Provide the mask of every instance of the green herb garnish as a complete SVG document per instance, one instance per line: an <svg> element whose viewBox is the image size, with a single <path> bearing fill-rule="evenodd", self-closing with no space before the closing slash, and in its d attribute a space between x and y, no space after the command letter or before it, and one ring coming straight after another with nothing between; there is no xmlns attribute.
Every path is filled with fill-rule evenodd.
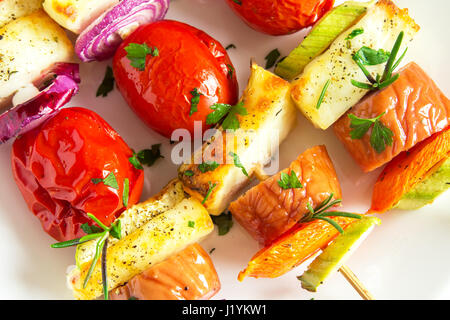
<svg viewBox="0 0 450 320"><path fill-rule="evenodd" d="M192 170L188 170L184 172L184 175L191 177L195 174L194 173Z"/></svg>
<svg viewBox="0 0 450 320"><path fill-rule="evenodd" d="M351 138L355 140L358 139L362 139L371 127L373 127L370 139L371 146L375 149L377 153L382 153L386 149L386 145L392 146L393 140L393 132L381 122L380 118L385 114L385 112L375 118L371 119L365 119L359 118L352 114L347 115L351 121L350 127L353 129L350 133Z"/></svg>
<svg viewBox="0 0 450 320"><path fill-rule="evenodd" d="M190 92L192 96L191 101L191 106L189 116L192 116L192 114L198 111L198 104L200 100L200 96L203 95L203 94L199 92L197 88L195 88Z"/></svg>
<svg viewBox="0 0 450 320"><path fill-rule="evenodd" d="M211 218L214 224L218 226L218 232L219 236L221 236L225 235L229 232L233 225L233 221L232 216L230 213L223 212L223 213L217 216L211 216Z"/></svg>
<svg viewBox="0 0 450 320"><path fill-rule="evenodd" d="M128 206L129 194L129 180L130 179L126 178L124 180L123 192L122 196L123 206L126 207Z"/></svg>
<svg viewBox="0 0 450 320"><path fill-rule="evenodd" d="M357 28L359 29L354 29L345 39L345 40L349 40L353 39L358 36L364 33L364 29L362 28Z"/></svg>
<svg viewBox="0 0 450 320"><path fill-rule="evenodd" d="M116 178L113 172L110 172L106 178L102 179L98 178L94 178L90 180L95 184L98 184L103 182L104 185L111 187L117 190L119 189L118 183Z"/></svg>
<svg viewBox="0 0 450 320"><path fill-rule="evenodd" d="M203 173L205 173L209 171L213 171L220 165L215 161L208 161L198 165L198 169Z"/></svg>
<svg viewBox="0 0 450 320"><path fill-rule="evenodd" d="M106 256L108 237L110 236L119 240L121 239L121 220L116 220L109 228L103 224L100 220L90 213L86 215L101 227L91 226L84 224L82 227L87 234L86 236L76 239L57 243L51 245L52 248L64 248L81 244L93 240L97 239L95 254L93 258L89 269L83 283L83 287L85 289L92 275L99 258L102 256L101 264L102 280L103 291L105 300L108 300L108 296Z"/></svg>
<svg viewBox="0 0 450 320"><path fill-rule="evenodd" d="M407 48L400 58L396 62L396 59L404 37L404 32L402 31L399 35L390 54L383 51L372 51L365 49L364 57L363 59L362 54L354 55L353 58L365 75L369 82L370 83L363 83L355 80L351 80L351 83L356 87L367 90L379 90L387 87L399 79L399 74L393 76L392 74L406 54ZM369 63L374 63L385 60L385 58L387 61L383 75L378 75L374 78L365 67Z"/></svg>
<svg viewBox="0 0 450 320"><path fill-rule="evenodd" d="M227 77L231 79L231 77L232 79L235 71L235 70L233 66L229 64L227 64L228 72Z"/></svg>
<svg viewBox="0 0 450 320"><path fill-rule="evenodd" d="M161 154L160 148L162 144L155 144L153 145L152 145L151 149L146 149L142 150L137 153L136 154L133 150L133 155L129 159L129 161L136 169L141 170L143 169L143 165L150 167L160 158L165 158Z"/></svg>
<svg viewBox="0 0 450 320"><path fill-rule="evenodd" d="M378 65L384 63L388 61L390 56L390 53L382 49L378 50L375 50L368 47L364 46L356 52L353 56L353 60L361 62L363 66L371 66Z"/></svg>
<svg viewBox="0 0 450 320"><path fill-rule="evenodd" d="M232 49L236 49L236 46L233 44L229 44L225 49L227 50Z"/></svg>
<svg viewBox="0 0 450 320"><path fill-rule="evenodd" d="M281 55L278 49L274 49L265 57L266 63L266 67L264 68L268 69L272 68L276 63L276 62Z"/></svg>
<svg viewBox="0 0 450 320"><path fill-rule="evenodd" d="M141 71L145 71L146 58L149 54L154 57L159 56L159 51L156 47L154 48L150 47L145 44L130 43L129 45L124 48L127 53L127 57L130 61L132 66Z"/></svg>
<svg viewBox="0 0 450 320"><path fill-rule="evenodd" d="M195 227L195 221L188 221L188 227L193 228Z"/></svg>
<svg viewBox="0 0 450 320"><path fill-rule="evenodd" d="M96 93L96 97L103 96L101 97L106 97L110 91L111 92L114 88L115 79L114 77L112 68L109 66L107 66L104 78L98 89Z"/></svg>
<svg viewBox="0 0 450 320"><path fill-rule="evenodd" d="M316 106L316 109L320 109L320 107L324 99L326 93L330 84L331 84L331 79L328 79L323 88L320 96Z"/></svg>
<svg viewBox="0 0 450 320"><path fill-rule="evenodd" d="M277 181L279 186L283 189L292 189L303 188L303 186L298 179L297 174L293 171L292 170L290 175L286 173L282 172L280 177L281 179Z"/></svg>
<svg viewBox="0 0 450 320"><path fill-rule="evenodd" d="M242 5L242 2L239 0L232 0L233 2L239 5Z"/></svg>
<svg viewBox="0 0 450 320"><path fill-rule="evenodd" d="M345 212L327 212L327 210L343 201L341 199L333 200L332 202L333 196L333 192L328 198L314 209L309 202L307 205L309 212L306 216L299 221L299 223L305 223L310 222L316 220L321 220L325 221L329 223L334 227L342 234L344 231L340 225L335 221L329 218L332 217L344 217L356 219L361 219L361 215L354 214Z"/></svg>
<svg viewBox="0 0 450 320"><path fill-rule="evenodd" d="M242 101L237 104L233 106L228 104L218 104L220 103L215 104L210 107L214 111L207 116L206 121L207 124L210 125L219 123L223 118L222 127L225 130L236 130L240 128L239 120L237 118L237 114L244 116L248 114L247 110L244 106L244 101Z"/></svg>
<svg viewBox="0 0 450 320"><path fill-rule="evenodd" d="M249 176L245 168L242 164L239 157L236 153L230 152L229 155L233 157L233 159L235 167L240 168L245 176Z"/></svg>
<svg viewBox="0 0 450 320"><path fill-rule="evenodd" d="M204 204L210 196L212 192L217 185L217 183L212 184L211 182L208 182L209 187L207 192L202 202L202 204Z"/></svg>

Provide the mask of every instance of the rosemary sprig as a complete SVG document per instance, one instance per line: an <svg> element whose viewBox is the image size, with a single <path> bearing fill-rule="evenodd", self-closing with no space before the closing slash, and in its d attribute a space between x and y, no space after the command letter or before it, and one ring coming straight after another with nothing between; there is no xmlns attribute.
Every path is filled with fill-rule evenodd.
<svg viewBox="0 0 450 320"><path fill-rule="evenodd" d="M83 287L84 289L86 287L91 277L99 259L102 255L101 263L102 283L105 300L108 300L107 270L106 259L108 237L111 236L119 240L121 239L121 220L116 220L109 228L105 225L96 217L90 213L87 213L88 217L92 219L101 228L82 228L86 231L101 229L103 231L92 233L80 238L57 243L51 245L52 248L64 248L81 244L88 241L98 239L96 246L95 254L87 274L84 280Z"/></svg>
<svg viewBox="0 0 450 320"><path fill-rule="evenodd" d="M392 50L390 54L384 70L383 75L377 75L375 79L367 69L364 64L358 56L359 55L354 55L353 59L362 71L370 83L365 83L354 80L351 80L351 83L356 87L367 90L378 90L383 89L387 87L399 79L399 74L393 76L393 71L397 68L406 54L407 48L397 61L396 60L399 51L404 37L404 32L402 31L398 36Z"/></svg>
<svg viewBox="0 0 450 320"><path fill-rule="evenodd" d="M210 181L208 183L209 187L207 192L202 202L202 204L206 204L205 203L210 196L212 192L217 185L217 183L212 184Z"/></svg>
<svg viewBox="0 0 450 320"><path fill-rule="evenodd" d="M331 84L331 79L328 79L323 88L317 103L316 108L316 109L320 109L320 107L324 99L326 93L330 84Z"/></svg>
<svg viewBox="0 0 450 320"><path fill-rule="evenodd" d="M357 219L361 219L360 215L344 212L327 212L327 210L343 201L341 199L337 199L333 200L333 192L327 199L320 204L319 204L314 210L309 202L307 205L309 212L304 218L298 222L303 223L310 222L316 220L322 220L327 222L337 229L341 234L345 232L340 225L335 221L328 217L344 217Z"/></svg>

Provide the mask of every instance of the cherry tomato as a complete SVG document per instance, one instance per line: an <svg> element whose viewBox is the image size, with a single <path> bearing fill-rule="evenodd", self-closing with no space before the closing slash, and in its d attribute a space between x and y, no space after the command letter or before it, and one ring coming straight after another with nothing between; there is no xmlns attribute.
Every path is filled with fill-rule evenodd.
<svg viewBox="0 0 450 320"><path fill-rule="evenodd" d="M216 103L236 104L238 96L238 85L234 68L223 46L217 41L202 31L183 23L167 20L138 27L122 44L115 54L113 65L114 74L118 87L128 104L149 127L169 138L175 129L182 128L189 130L192 136L194 129L194 121L202 121L202 129L207 128L206 121L206 116L214 110L209 107ZM142 71L132 66L125 49L131 43L144 44L159 51L157 56L147 55L145 69ZM200 95L196 113L191 114L191 101L194 96L191 92L196 89Z"/></svg>
<svg viewBox="0 0 450 320"><path fill-rule="evenodd" d="M128 208L138 202L143 188L143 170L137 170L129 161L132 151L118 134L97 114L89 110L81 108L66 108L36 128L26 133L14 142L12 153L12 167L15 180L30 210L40 219L44 230L59 242L77 238L85 235L80 226L85 223L93 224L87 213L93 214L108 227L125 209L123 201L125 179L129 180ZM108 177L112 173L117 183L117 189L112 183L96 180Z"/></svg>
<svg viewBox="0 0 450 320"><path fill-rule="evenodd" d="M258 31L272 35L284 35L296 32L304 28L311 26L316 22L327 12L333 8L334 0L242 0L238 1L234 0L227 0L230 7L251 27Z"/></svg>

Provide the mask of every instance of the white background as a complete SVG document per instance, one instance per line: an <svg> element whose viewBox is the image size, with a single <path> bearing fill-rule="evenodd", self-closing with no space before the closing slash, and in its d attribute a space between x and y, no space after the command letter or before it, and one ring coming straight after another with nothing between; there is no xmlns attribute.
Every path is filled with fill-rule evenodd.
<svg viewBox="0 0 450 320"><path fill-rule="evenodd" d="M450 299L450 252L448 248L450 237L449 193L445 193L432 206L413 212L393 211L382 216L383 225L377 228L347 263L377 299ZM65 273L67 266L74 263L74 249L61 250L51 249L52 239L41 230L40 223L28 210L13 180L10 162L11 142L0 146L0 273L2 280L0 288L0 299L72 299L71 292L66 288ZM222 290L214 298L223 299L360 299L356 293L340 274L334 274L314 295L302 290L295 276L301 274L307 263L278 279L246 279L242 284L236 279L239 272L258 249L258 244L236 223L231 232L220 238L215 233L201 243L206 250L216 248L212 256L222 283ZM304 32L282 37L266 36L250 29L234 14L222 0L177 0L172 2L167 18L185 22L205 31L226 46L232 42L237 48L228 51L236 69L242 93L249 75L249 61L252 56L263 66L265 54L277 47L286 56L303 38ZM83 64L81 92L69 105L86 107L96 111L119 132L128 144L135 149L147 148L156 143L163 143L162 152L166 159L146 170L145 185L142 200L160 190L168 181L176 176L176 166L170 162L170 146L167 140L147 128L129 109L116 89L106 98L95 98L95 92L104 75L106 63ZM364 175L330 130L325 132L314 129L299 113L297 127L281 147L281 168L285 167L307 148L320 144L325 144L335 165L343 190L344 210L364 213L370 205L372 186L380 171ZM448 17L450 2L443 0L398 0L397 5L410 8L410 13L422 28L409 50L406 60L414 60L425 69L448 96L450 90L448 54L450 47L448 32Z"/></svg>

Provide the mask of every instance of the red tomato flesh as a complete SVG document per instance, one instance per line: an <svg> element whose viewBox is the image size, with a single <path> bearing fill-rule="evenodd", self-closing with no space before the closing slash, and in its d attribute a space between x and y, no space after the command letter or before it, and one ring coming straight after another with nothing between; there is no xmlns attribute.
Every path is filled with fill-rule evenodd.
<svg viewBox="0 0 450 320"><path fill-rule="evenodd" d="M59 241L71 240L86 235L80 227L85 223L93 224L92 220L85 214L90 213L94 215L108 227L125 209L123 202L124 179L129 178L129 194L128 207L138 202L142 191L144 174L142 170L136 170L129 161L132 151L118 134L97 114L89 110L81 108L66 108L38 127L24 134L14 142L12 153L12 167L15 180L30 210L40 219L44 230L51 236ZM95 184L91 179L103 179L112 172L117 180L118 190L102 183Z"/></svg>
<svg viewBox="0 0 450 320"><path fill-rule="evenodd" d="M138 27L122 44L116 53L113 62L114 75L119 89L129 105L148 126L169 139L174 129L183 128L188 129L192 135L194 131L194 121L202 121L202 129L209 128L206 124L206 116L213 111L210 106L216 103L236 104L238 96L238 85L233 66L223 46L217 41L202 31L183 23L169 20L165 20ZM132 66L125 50L130 43L145 44L150 47L158 49L159 55L155 57L148 55L146 59L146 66L144 72ZM196 87L201 94L197 111L190 116L192 92Z"/></svg>
<svg viewBox="0 0 450 320"><path fill-rule="evenodd" d="M272 35L284 35L296 32L307 27L311 26L316 22L327 12L333 8L334 0L243 0L239 1L231 0L227 0L229 5L249 26L258 31Z"/></svg>

